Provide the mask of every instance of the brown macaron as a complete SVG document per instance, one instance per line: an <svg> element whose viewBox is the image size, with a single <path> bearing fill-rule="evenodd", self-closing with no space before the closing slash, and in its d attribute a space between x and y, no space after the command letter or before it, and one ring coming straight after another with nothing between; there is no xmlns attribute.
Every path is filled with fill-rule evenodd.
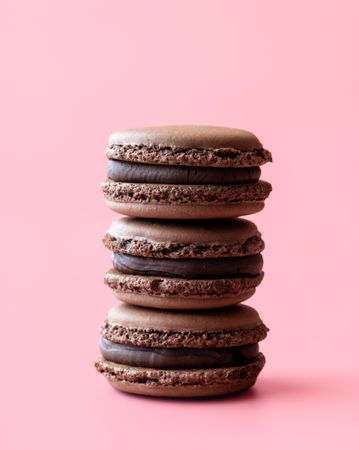
<svg viewBox="0 0 359 450"><path fill-rule="evenodd" d="M113 252L113 268L105 275L105 282L119 299L130 304L154 308L177 309L203 309L223 307L241 302L252 296L263 278L263 260L260 253L264 248L264 243L255 224L247 220L241 219L197 221L168 221L149 219L122 218L112 223L104 238L104 245Z"/></svg>
<svg viewBox="0 0 359 450"><path fill-rule="evenodd" d="M271 184L260 180L260 166L271 160L271 154L252 133L242 130L222 127L204 126L164 126L160 127L124 130L110 135L107 153L109 160L107 180L103 182L102 187L108 206L119 213L130 216L165 219L198 219L231 218L256 213L264 207L264 202L271 190Z"/></svg>
<svg viewBox="0 0 359 450"><path fill-rule="evenodd" d="M95 366L115 388L126 392L152 396L183 397L198 397L220 395L243 391L253 385L265 362L263 354L259 352L258 342L265 338L268 330L255 310L249 306L238 305L218 310L194 311L190 313L141 308L120 303L109 311L108 318L104 323L101 330L102 335L100 343L101 358L97 360Z"/></svg>

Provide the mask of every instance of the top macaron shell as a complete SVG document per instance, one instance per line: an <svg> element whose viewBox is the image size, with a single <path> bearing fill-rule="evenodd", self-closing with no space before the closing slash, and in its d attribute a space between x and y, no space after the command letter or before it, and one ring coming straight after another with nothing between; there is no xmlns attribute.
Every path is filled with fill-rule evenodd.
<svg viewBox="0 0 359 450"><path fill-rule="evenodd" d="M179 348L188 347L197 348L220 347L229 347L257 343L266 337L268 329L262 321L257 311L253 308L246 305L237 305L219 310L195 311L187 312L159 310L148 308L139 308L123 303L119 303L109 310L108 319L102 324L101 333L104 338L116 343L144 346L158 348Z"/></svg>
<svg viewBox="0 0 359 450"><path fill-rule="evenodd" d="M107 156L112 162L111 172L118 175L116 179L108 178L102 185L108 206L118 213L138 217L166 219L202 219L231 218L256 213L264 207L264 202L271 190L270 184L253 177L253 173L249 176L246 171L253 167L260 174L258 167L272 160L271 154L252 133L242 130L229 128L208 126L166 126L124 130L110 135ZM197 181L195 173L190 173L190 184L181 181L177 182L175 178L182 180L187 174L173 168L186 166L190 168L202 168ZM128 173L136 173L136 178L129 178ZM233 171L238 171L238 182L234 181L236 176ZM121 162L122 166L116 167L116 161ZM121 171L126 172L126 176L121 178ZM143 180L138 174L144 172ZM231 174L226 174L226 170L232 170ZM226 184L226 177L231 180ZM152 176L154 181L148 181Z"/></svg>
<svg viewBox="0 0 359 450"><path fill-rule="evenodd" d="M188 126L173 126L151 127L139 129L129 129L114 133L110 136L107 154L108 158L141 163L156 164L183 165L209 167L241 167L258 166L272 161L271 153L263 148L262 144L254 134L244 130L224 127L186 125Z"/></svg>
<svg viewBox="0 0 359 450"><path fill-rule="evenodd" d="M236 257L258 254L264 249L264 242L259 231L254 223L248 220L240 219L204 221L191 222L187 221L166 221L151 219L138 219L125 217L113 222L107 231L103 240L106 247L111 251L130 255L155 258L203 258Z"/></svg>

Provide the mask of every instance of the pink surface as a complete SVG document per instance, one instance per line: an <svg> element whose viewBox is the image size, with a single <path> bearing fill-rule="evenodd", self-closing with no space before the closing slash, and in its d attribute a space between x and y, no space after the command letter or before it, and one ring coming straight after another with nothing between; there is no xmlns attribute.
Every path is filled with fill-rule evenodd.
<svg viewBox="0 0 359 450"><path fill-rule="evenodd" d="M132 1L86 1L4 0L1 16L1 183L2 187L1 268L2 305L0 324L2 348L0 398L0 449L7 450L142 448L155 449L205 448L298 449L357 449L359 445L358 422L359 398L357 254L358 250L358 152L357 145L358 97L358 3L354 1ZM197 402L137 398L116 393L92 367L97 354L98 328L115 299L101 281L111 257L101 244L101 237L115 215L105 208L99 184L105 173L104 151L109 133L123 127L182 123L217 124L251 129L273 153L275 163L263 168L263 177L275 185L265 211L253 217L267 242L265 257L266 278L250 304L256 307L272 331L262 347L269 361L255 389L241 397Z"/></svg>

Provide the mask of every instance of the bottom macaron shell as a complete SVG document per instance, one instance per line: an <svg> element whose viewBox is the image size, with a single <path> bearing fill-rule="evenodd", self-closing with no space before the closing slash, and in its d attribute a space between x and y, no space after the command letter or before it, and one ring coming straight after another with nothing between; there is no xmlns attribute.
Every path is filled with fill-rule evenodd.
<svg viewBox="0 0 359 450"><path fill-rule="evenodd" d="M249 277L226 279L189 280L185 279L123 274L114 269L110 269L105 276L105 282L112 290L117 298L125 302L135 305L155 308L176 309L203 309L223 307L243 302L249 298L255 293L255 289L261 282L264 276L263 272L257 276Z"/></svg>
<svg viewBox="0 0 359 450"><path fill-rule="evenodd" d="M241 392L251 387L255 382L265 363L265 359L263 354L259 352L258 356L249 363L239 366L210 369L166 370L136 367L128 366L107 361L101 358L96 361L95 366L98 371L103 374L112 386L121 391L140 395L166 397L205 397L223 395Z"/></svg>
<svg viewBox="0 0 359 450"><path fill-rule="evenodd" d="M260 211L264 208L264 202L259 201L208 205L184 205L166 204L144 203L133 203L113 201L106 199L106 203L109 208L118 213L128 216L143 218L168 219L179 219L183 220L200 219L209 219L232 218L254 214Z"/></svg>
<svg viewBox="0 0 359 450"><path fill-rule="evenodd" d="M140 395L155 397L191 398L200 397L212 397L233 394L245 391L255 384L257 377L246 379L241 381L241 383L230 385L232 384L225 385L221 384L208 386L204 385L182 386L166 386L146 385L133 383L108 380L111 385L116 389L123 392Z"/></svg>

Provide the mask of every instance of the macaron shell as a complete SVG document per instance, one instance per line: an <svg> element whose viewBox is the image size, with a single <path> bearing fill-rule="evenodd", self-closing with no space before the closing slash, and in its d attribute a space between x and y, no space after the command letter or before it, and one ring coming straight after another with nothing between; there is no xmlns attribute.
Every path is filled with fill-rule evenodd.
<svg viewBox="0 0 359 450"><path fill-rule="evenodd" d="M206 244L213 243L217 245L243 243L253 236L261 236L256 226L253 222L244 219L232 220L221 220L208 222L204 221L195 221L191 223L178 221L172 222L166 222L158 220L143 220L126 217L113 221L107 233L114 237L118 237L133 238L137 237L159 243L164 243L168 241L179 243L191 243Z"/></svg>
<svg viewBox="0 0 359 450"><path fill-rule="evenodd" d="M240 382L241 383L224 385L225 384L209 385L177 386L144 385L141 383L133 383L108 379L108 381L113 388L125 393L153 397L182 398L200 398L222 396L243 392L247 390L255 384L257 377L249 377L245 379Z"/></svg>
<svg viewBox="0 0 359 450"><path fill-rule="evenodd" d="M200 219L210 219L233 218L245 216L260 212L264 207L264 202L252 202L230 203L222 205L188 205L160 204L119 202L105 199L106 203L109 208L119 214L135 217L146 218L173 219L187 220Z"/></svg>
<svg viewBox="0 0 359 450"><path fill-rule="evenodd" d="M204 309L220 307L241 302L251 297L254 293L256 287L260 285L264 275L262 271L258 276L228 279L187 280L187 279L139 275L129 275L120 273L114 269L110 269L105 276L105 282L112 290L116 297L125 302L140 306L146 306L155 308L178 309L195 309L199 308Z"/></svg>
<svg viewBox="0 0 359 450"><path fill-rule="evenodd" d="M238 148L245 150L262 149L262 144L254 134L244 130L233 128L213 126L193 125L178 125L176 126L168 126L150 127L131 129L127 129L117 132L112 133L109 138L109 144L126 145L155 145L163 147L182 148L219 148L223 147Z"/></svg>
<svg viewBox="0 0 359 450"><path fill-rule="evenodd" d="M102 189L107 200L125 202L147 204L145 203L164 204L187 205L195 204L196 205L215 205L240 202L264 201L271 192L271 185L267 182L261 180L253 183L233 185L186 185L164 184L128 183L117 182L107 179L102 184Z"/></svg>
<svg viewBox="0 0 359 450"><path fill-rule="evenodd" d="M218 310L196 311L186 312L158 310L147 308L139 308L123 303L118 303L109 310L108 315L108 322L132 329L184 332L207 332L241 330L250 330L263 323L254 307L245 305L238 305Z"/></svg>
<svg viewBox="0 0 359 450"><path fill-rule="evenodd" d="M208 167L229 167L227 168L258 166L272 160L271 153L264 149L257 137L251 133L243 130L223 127L203 126L167 126L149 128L124 130L112 134L109 139L109 146L107 150L108 159L114 159L149 164L197 166Z"/></svg>
<svg viewBox="0 0 359 450"><path fill-rule="evenodd" d="M153 329L149 325L146 329L141 329L128 326L123 326L118 323L107 320L102 324L101 331L102 337L115 343L120 344L159 348L200 348L223 347L231 347L257 343L264 339L267 335L268 330L263 321L249 328L239 328L232 330L201 331ZM217 310L218 312L232 307L228 307ZM152 311L160 311L154 309Z"/></svg>
<svg viewBox="0 0 359 450"><path fill-rule="evenodd" d="M104 243L108 249L114 252L147 257L170 258L199 258L244 256L260 253L264 248L264 243L255 224L245 219L232 220L188 221L168 221L132 218L126 217L113 222L107 231L104 239Z"/></svg>
<svg viewBox="0 0 359 450"><path fill-rule="evenodd" d="M238 168L261 166L266 163L272 161L272 157L269 151L264 149L244 150L230 148L208 149L185 148L180 150L167 147L163 149L159 146L133 145L119 145L113 144L107 149L106 154L109 159L140 163L140 164L177 165L196 167Z"/></svg>
<svg viewBox="0 0 359 450"><path fill-rule="evenodd" d="M260 353L254 360L247 364L240 366L211 369L164 370L158 369L142 368L118 364L107 361L101 358L96 361L95 366L98 371L103 374L112 386L121 391L140 395L170 397L203 397L223 395L244 391L254 384L265 363L264 355Z"/></svg>
<svg viewBox="0 0 359 450"><path fill-rule="evenodd" d="M210 298L201 296L193 297L160 297L151 295L124 293L118 293L114 290L114 295L120 300L132 305L146 307L150 308L184 310L199 309L219 308L237 304L246 301L255 294L255 288L252 289L244 290L236 296L226 296L214 298Z"/></svg>

